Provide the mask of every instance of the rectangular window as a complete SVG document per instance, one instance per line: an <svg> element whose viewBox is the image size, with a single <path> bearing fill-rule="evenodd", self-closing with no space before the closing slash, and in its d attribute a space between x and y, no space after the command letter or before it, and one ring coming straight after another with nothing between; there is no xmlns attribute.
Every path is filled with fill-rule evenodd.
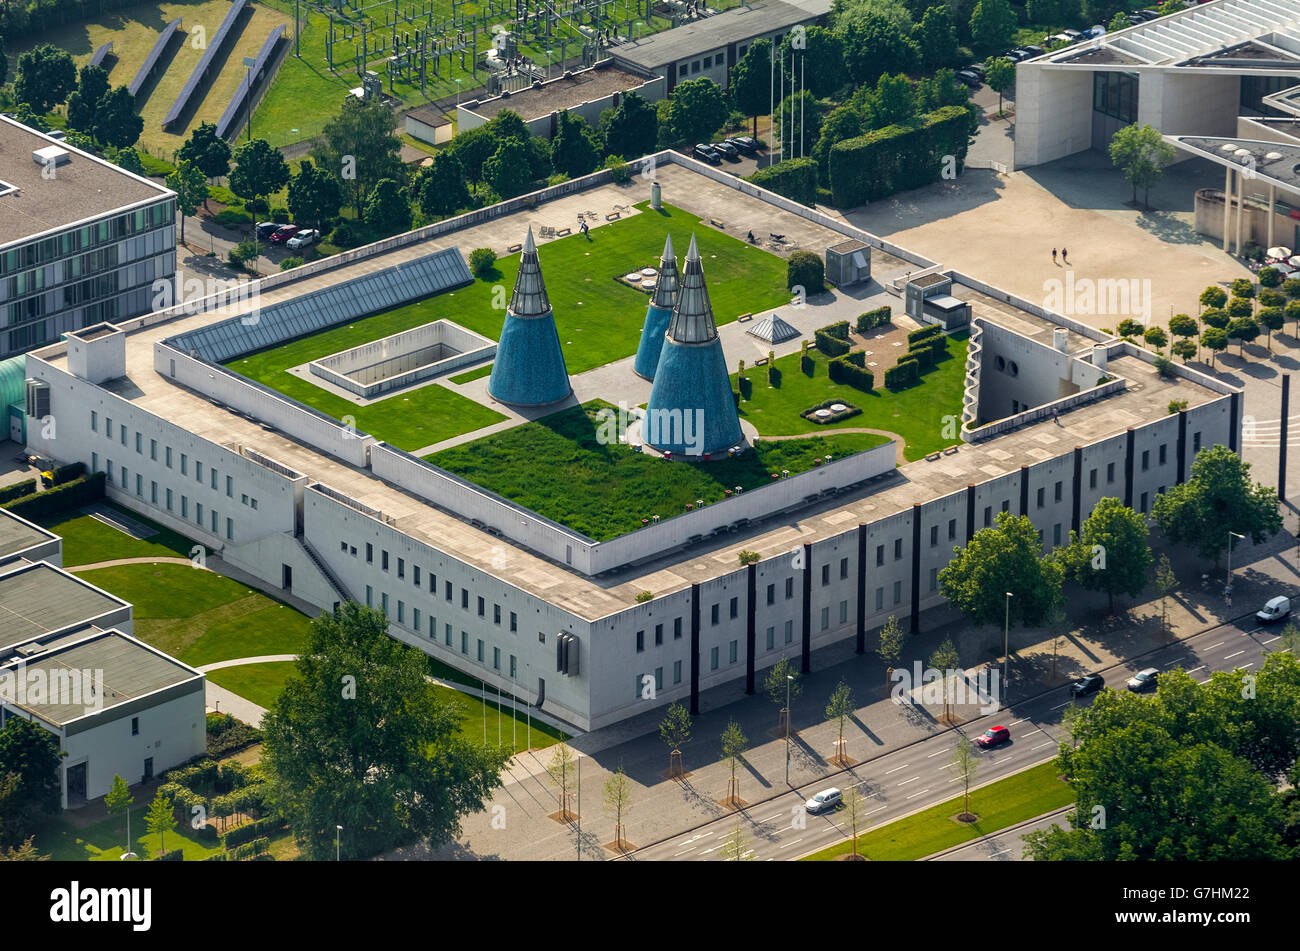
<svg viewBox="0 0 1300 951"><path fill-rule="evenodd" d="M930 546L932 547L937 546L938 540L938 525L933 525L930 530Z"/></svg>
<svg viewBox="0 0 1300 951"><path fill-rule="evenodd" d="M405 563L404 559L399 557L397 561L397 578L400 580L404 580L405 576Z"/></svg>
<svg viewBox="0 0 1300 951"><path fill-rule="evenodd" d="M774 649L775 641L775 629L773 625L766 628L766 649L770 651Z"/></svg>
<svg viewBox="0 0 1300 951"><path fill-rule="evenodd" d="M127 438L128 434L127 429L124 424L123 426L119 427L120 439L120 444L124 446L127 445Z"/></svg>
<svg viewBox="0 0 1300 951"><path fill-rule="evenodd" d="M91 470L93 472L99 471L98 454L92 451Z"/></svg>
<svg viewBox="0 0 1300 951"><path fill-rule="evenodd" d="M397 605L397 619L399 623L405 623L405 618L404 601L398 598Z"/></svg>
<svg viewBox="0 0 1300 951"><path fill-rule="evenodd" d="M711 625L718 625L720 617L719 606L718 604L713 604L710 609L710 613Z"/></svg>
<svg viewBox="0 0 1300 951"><path fill-rule="evenodd" d="M233 497L233 479L231 476L227 475L225 479L225 488L227 497Z"/></svg>
<svg viewBox="0 0 1300 951"><path fill-rule="evenodd" d="M499 605L494 603L493 608L493 623L499 625L501 622L501 609Z"/></svg>
<svg viewBox="0 0 1300 951"><path fill-rule="evenodd" d="M826 630L829 626L829 607L821 607L820 618L820 630Z"/></svg>
<svg viewBox="0 0 1300 951"><path fill-rule="evenodd" d="M381 607L386 616L389 610L389 597L387 593L381 593Z"/></svg>
<svg viewBox="0 0 1300 951"><path fill-rule="evenodd" d="M775 584L768 584L766 591L766 603L769 605L773 605L775 601Z"/></svg>
<svg viewBox="0 0 1300 951"><path fill-rule="evenodd" d="M847 579L849 568L849 559L845 557L840 560L840 579Z"/></svg>
<svg viewBox="0 0 1300 951"><path fill-rule="evenodd" d="M1004 499L1001 504L1001 512L1009 512L1009 499Z"/></svg>
<svg viewBox="0 0 1300 951"><path fill-rule="evenodd" d="M992 511L991 506L985 506L983 513L983 527L990 527L992 522Z"/></svg>
<svg viewBox="0 0 1300 951"><path fill-rule="evenodd" d="M197 482L202 483L203 479L203 465L201 461L196 460L195 465L195 476Z"/></svg>
<svg viewBox="0 0 1300 951"><path fill-rule="evenodd" d="M839 607L839 623L846 623L848 619L848 604L847 600L841 600Z"/></svg>
<svg viewBox="0 0 1300 951"><path fill-rule="evenodd" d="M680 639L682 636L682 618L679 617L674 619L674 631L673 633L674 639Z"/></svg>
<svg viewBox="0 0 1300 951"><path fill-rule="evenodd" d="M885 553L885 547L883 544L876 547L876 565L881 567L884 563Z"/></svg>
<svg viewBox="0 0 1300 951"><path fill-rule="evenodd" d="M98 432L98 416L97 411L91 410L91 424L92 432Z"/></svg>
<svg viewBox="0 0 1300 951"><path fill-rule="evenodd" d="M412 629L418 632L420 628L421 612L419 608L413 608L412 615Z"/></svg>
<svg viewBox="0 0 1300 951"><path fill-rule="evenodd" d="M729 604L729 614L731 619L734 619L738 617L738 597L731 597Z"/></svg>
<svg viewBox="0 0 1300 951"><path fill-rule="evenodd" d="M421 567L413 564L412 569L413 578L412 576L413 585L417 588L419 588L421 584Z"/></svg>
<svg viewBox="0 0 1300 951"><path fill-rule="evenodd" d="M823 564L821 567L821 583L823 587L829 584L830 576L829 578L830 568L829 564Z"/></svg>
<svg viewBox="0 0 1300 951"><path fill-rule="evenodd" d="M1140 498L1139 512L1146 513L1148 510L1148 492L1142 492Z"/></svg>
<svg viewBox="0 0 1300 951"><path fill-rule="evenodd" d="M172 447L165 447L165 466L170 469L172 466Z"/></svg>
<svg viewBox="0 0 1300 951"><path fill-rule="evenodd" d="M933 592L937 590L937 578L938 568L929 568L929 591Z"/></svg>
<svg viewBox="0 0 1300 951"><path fill-rule="evenodd" d="M729 663L735 664L738 659L738 641L733 639L729 644Z"/></svg>
<svg viewBox="0 0 1300 951"><path fill-rule="evenodd" d="M389 571L389 553L385 550L381 550L381 570L385 572Z"/></svg>
<svg viewBox="0 0 1300 951"><path fill-rule="evenodd" d="M663 642L663 624L656 624L654 631L654 640L655 646L661 646Z"/></svg>
<svg viewBox="0 0 1300 951"><path fill-rule="evenodd" d="M141 473L137 473L135 477L135 494L138 496L142 496L143 482Z"/></svg>
<svg viewBox="0 0 1300 951"><path fill-rule="evenodd" d="M451 624L444 624L444 641L446 646L451 647L452 643L453 630Z"/></svg>
<svg viewBox="0 0 1300 951"><path fill-rule="evenodd" d="M1096 489L1097 485L1097 477L1098 471L1094 468L1090 470L1089 477L1089 489Z"/></svg>
<svg viewBox="0 0 1300 951"><path fill-rule="evenodd" d="M369 607L373 607L373 591L372 586L366 584L366 605Z"/></svg>
<svg viewBox="0 0 1300 951"><path fill-rule="evenodd" d="M500 671L500 649L497 647L493 647L493 668Z"/></svg>
<svg viewBox="0 0 1300 951"><path fill-rule="evenodd" d="M150 439L150 458L153 462L157 460L157 441L154 439Z"/></svg>
<svg viewBox="0 0 1300 951"><path fill-rule="evenodd" d="M113 435L113 422L111 417L106 417L105 426L105 434L106 438L111 440Z"/></svg>
<svg viewBox="0 0 1300 951"><path fill-rule="evenodd" d="M477 597L477 614L480 618L485 616L485 599L482 597Z"/></svg>
<svg viewBox="0 0 1300 951"><path fill-rule="evenodd" d="M1198 431L1193 434L1193 454L1199 453L1201 446L1201 433Z"/></svg>
<svg viewBox="0 0 1300 951"><path fill-rule="evenodd" d="M131 720L131 735L136 737L139 733L139 718L134 716Z"/></svg>
<svg viewBox="0 0 1300 951"><path fill-rule="evenodd" d="M203 522L203 508L202 503L196 502L195 509L196 507L196 513L195 517L196 523L202 526Z"/></svg>
<svg viewBox="0 0 1300 951"><path fill-rule="evenodd" d="M517 657L513 654L509 656L509 675L512 681L517 677Z"/></svg>
<svg viewBox="0 0 1300 951"><path fill-rule="evenodd" d="M1114 482L1114 478L1115 466L1113 462L1107 464L1106 477L1107 483L1110 484Z"/></svg>
<svg viewBox="0 0 1300 951"><path fill-rule="evenodd" d="M717 670L719 666L719 648L716 646L711 648L710 657L710 670Z"/></svg>
<svg viewBox="0 0 1300 951"><path fill-rule="evenodd" d="M482 663L484 661L485 647L483 639L477 639L476 658L478 662Z"/></svg>
<svg viewBox="0 0 1300 951"><path fill-rule="evenodd" d="M372 543L367 542L365 546L365 562L369 564L373 563L373 547Z"/></svg>
<svg viewBox="0 0 1300 951"><path fill-rule="evenodd" d="M213 491L217 491L218 487L218 471L214 468L210 468L210 487Z"/></svg>
<svg viewBox="0 0 1300 951"><path fill-rule="evenodd" d="M903 542L901 538L894 540L894 560L900 560L903 556Z"/></svg>
<svg viewBox="0 0 1300 951"><path fill-rule="evenodd" d="M173 490L170 488L166 488L166 507L167 511L173 511Z"/></svg>
<svg viewBox="0 0 1300 951"><path fill-rule="evenodd" d="M1053 542L1054 546L1060 546L1062 535L1062 527L1061 523L1057 523L1054 525L1053 538Z"/></svg>
<svg viewBox="0 0 1300 951"><path fill-rule="evenodd" d="M784 640L786 644L792 643L793 637L793 620L786 620L784 628Z"/></svg>
<svg viewBox="0 0 1300 951"><path fill-rule="evenodd" d="M637 630L635 636L636 651L639 653L644 651L644 630Z"/></svg>
<svg viewBox="0 0 1300 951"><path fill-rule="evenodd" d="M1148 471L1149 467L1150 450L1143 450L1141 457L1141 471Z"/></svg>
<svg viewBox="0 0 1300 951"><path fill-rule="evenodd" d="M151 504L157 505L158 500L158 485L156 481L151 481L151 494L150 498Z"/></svg>
<svg viewBox="0 0 1300 951"><path fill-rule="evenodd" d="M231 518L227 517L225 521L226 529L226 538L229 540L233 540L233 521Z"/></svg>
<svg viewBox="0 0 1300 951"><path fill-rule="evenodd" d="M948 521L948 537L950 541L956 538L957 524L957 520L953 518Z"/></svg>
<svg viewBox="0 0 1300 951"><path fill-rule="evenodd" d="M876 588L875 609L878 611L883 610L884 604L884 586Z"/></svg>
<svg viewBox="0 0 1300 951"><path fill-rule="evenodd" d="M785 597L787 600L793 598L793 578L787 578L785 581Z"/></svg>
<svg viewBox="0 0 1300 951"><path fill-rule="evenodd" d="M141 433L138 430L135 436L135 451L139 454L143 454L143 438Z"/></svg>
<svg viewBox="0 0 1300 951"><path fill-rule="evenodd" d="M674 662L674 668L673 684L680 684L682 677L682 662L678 660Z"/></svg>
<svg viewBox="0 0 1300 951"><path fill-rule="evenodd" d="M514 632L517 631L517 616L515 612L510 612L509 618L510 620L510 631Z"/></svg>
<svg viewBox="0 0 1300 951"><path fill-rule="evenodd" d="M461 631L461 649L463 654L468 654L468 635L466 631Z"/></svg>
<svg viewBox="0 0 1300 951"><path fill-rule="evenodd" d="M1161 444L1158 448L1158 464L1162 465L1166 464L1167 458L1167 444Z"/></svg>
<svg viewBox="0 0 1300 951"><path fill-rule="evenodd" d="M1039 487L1036 491L1036 507L1040 509L1044 507L1045 501L1045 488Z"/></svg>
<svg viewBox="0 0 1300 951"><path fill-rule="evenodd" d="M106 460L106 476L109 483L113 482L113 463L111 459Z"/></svg>
<svg viewBox="0 0 1300 951"><path fill-rule="evenodd" d="M1054 502L1061 502L1063 497L1063 481L1057 481L1054 486Z"/></svg>
<svg viewBox="0 0 1300 951"><path fill-rule="evenodd" d="M902 581L895 581L893 587L893 603L896 605L901 602Z"/></svg>
<svg viewBox="0 0 1300 951"><path fill-rule="evenodd" d="M181 455L181 471L182 475L188 475L188 459L187 454L183 453Z"/></svg>
<svg viewBox="0 0 1300 951"><path fill-rule="evenodd" d="M469 600L469 594L467 589L461 588L461 607L464 611L469 609L468 598Z"/></svg>

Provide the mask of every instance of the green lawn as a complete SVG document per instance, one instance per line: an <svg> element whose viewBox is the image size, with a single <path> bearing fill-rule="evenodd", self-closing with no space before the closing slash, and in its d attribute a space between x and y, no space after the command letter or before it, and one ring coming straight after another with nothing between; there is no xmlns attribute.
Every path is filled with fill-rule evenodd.
<svg viewBox="0 0 1300 951"><path fill-rule="evenodd" d="M824 455L841 456L883 444L887 437L865 434L820 435L798 440L762 442L738 457L702 464L666 460L599 439L597 412L610 404L595 401L427 456L429 461L601 542L641 527L641 520L657 514L665 518L686 511L685 506L702 499L710 503L725 499L725 490L741 484L746 490L770 483L772 473L787 468L792 474L809 469ZM542 468L532 463L539 458L551 461Z"/></svg>
<svg viewBox="0 0 1300 951"><path fill-rule="evenodd" d="M146 539L137 539L90 516L76 512L40 519L39 524L63 538L63 564L67 568L104 561L129 558L168 557L188 557L194 543L180 535L120 506L105 501L108 507L159 532Z"/></svg>
<svg viewBox="0 0 1300 951"><path fill-rule="evenodd" d="M614 277L656 262L670 230L678 256L684 255L691 233L697 234L717 323L726 324L741 314L771 309L788 300L785 260L699 223L701 219L665 205L663 214L649 211L592 230L590 241L578 234L546 244L539 253L569 373L574 374L635 354L649 299ZM518 254L497 260L498 275L470 285L230 361L226 366L334 417L353 415L358 428L409 452L505 419L500 413L434 384L361 407L287 372L290 367L439 319L448 318L495 340L500 338L505 312L491 305L496 286L512 289L520 260Z"/></svg>
<svg viewBox="0 0 1300 951"><path fill-rule="evenodd" d="M265 709L270 709L281 692L290 676L295 673L295 661L282 661L223 668L210 672L207 678L212 682Z"/></svg>
<svg viewBox="0 0 1300 951"><path fill-rule="evenodd" d="M768 385L764 367L746 371L753 384L751 398L740 403L741 414L765 436L820 432L842 428L874 428L896 433L906 442L905 458L911 462L960 441L955 429L944 437L945 426L960 425L968 336L963 332L949 337L948 355L925 373L918 385L896 392L883 388L883 373L877 373L876 388L870 393L829 380L826 356L814 350L808 351L814 365L811 378L801 371L798 352L775 360L782 377L779 389ZM800 412L832 397L860 407L864 412L834 424L820 425L800 417Z"/></svg>
<svg viewBox="0 0 1300 951"><path fill-rule="evenodd" d="M970 796L970 810L980 817L976 823L961 823L950 818L963 810L963 797L957 797L903 819L879 827L858 836L858 852L875 861L914 861L948 848L992 833L1070 804L1076 800L1075 792L1058 777L1060 767L1052 760L973 791ZM809 856L806 860L825 861L850 853L852 842L847 841ZM837 818L843 827L844 817L842 807Z"/></svg>
<svg viewBox="0 0 1300 951"><path fill-rule="evenodd" d="M488 364L450 378L451 383L462 384L490 375L493 367L492 363Z"/></svg>
<svg viewBox="0 0 1300 951"><path fill-rule="evenodd" d="M35 835L34 844L41 853L50 855L53 861L119 860L126 837L126 817L119 814L83 829L64 818L58 818ZM137 789L136 800L131 809L130 827L132 850L142 859L152 858L161 852L160 835L147 833L145 819L148 803L141 800ZM186 823L178 823L176 829L166 834L165 843L168 852L179 848L183 851L184 861L197 861L222 851L219 842L206 842L190 837L192 831Z"/></svg>
<svg viewBox="0 0 1300 951"><path fill-rule="evenodd" d="M239 583L209 571L173 564L144 564L96 569L78 573L81 578L135 604L134 635L190 665L196 666L239 657L300 652L306 645L310 621L305 615Z"/></svg>

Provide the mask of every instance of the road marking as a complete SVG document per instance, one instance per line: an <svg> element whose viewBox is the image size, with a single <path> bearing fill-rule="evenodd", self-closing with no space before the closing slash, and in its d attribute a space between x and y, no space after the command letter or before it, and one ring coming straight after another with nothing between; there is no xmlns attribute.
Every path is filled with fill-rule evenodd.
<svg viewBox="0 0 1300 951"><path fill-rule="evenodd" d="M928 788L906 797L906 801L912 799L930 792Z"/></svg>
<svg viewBox="0 0 1300 951"><path fill-rule="evenodd" d="M703 851L699 855L706 855L712 852L717 850L717 847Z"/></svg>
<svg viewBox="0 0 1300 951"><path fill-rule="evenodd" d="M864 814L864 816L868 816L880 811L882 811L889 806L883 806L876 809L870 811Z"/></svg>
<svg viewBox="0 0 1300 951"><path fill-rule="evenodd" d="M1167 668L1175 666L1181 662L1177 659L1166 663L1164 666Z"/></svg>
<svg viewBox="0 0 1300 951"><path fill-rule="evenodd" d="M1281 639L1281 636L1279 635L1263 641L1261 643L1265 645L1269 644Z"/></svg>
<svg viewBox="0 0 1300 951"><path fill-rule="evenodd" d="M1224 660L1230 659L1234 657L1244 653L1244 650L1240 650L1228 655L1225 655Z"/></svg>
<svg viewBox="0 0 1300 951"><path fill-rule="evenodd" d="M1199 681L1199 685L1204 685L1210 682L1210 681L1209 677L1207 679L1203 681Z"/></svg>
<svg viewBox="0 0 1300 951"><path fill-rule="evenodd" d="M777 819L781 819L785 817L786 813L778 813L766 818L760 821L766 823Z"/></svg>
<svg viewBox="0 0 1300 951"><path fill-rule="evenodd" d="M1013 726L1024 722L1028 722L1027 718L1023 718L1021 719L1015 720L1010 723L1009 726Z"/></svg>
<svg viewBox="0 0 1300 951"><path fill-rule="evenodd" d="M904 785L913 781L916 781L920 777L912 777L901 782L897 784L899 786Z"/></svg>
<svg viewBox="0 0 1300 951"><path fill-rule="evenodd" d="M1255 662L1252 661L1242 665L1238 665L1236 669L1244 670L1254 666Z"/></svg>
<svg viewBox="0 0 1300 951"><path fill-rule="evenodd" d="M991 853L991 858L1002 854L1009 854L1011 851L1011 849L1006 849Z"/></svg>
<svg viewBox="0 0 1300 951"><path fill-rule="evenodd" d="M787 843L780 845L777 849L783 849L796 844L803 841L803 837L793 840Z"/></svg>
<svg viewBox="0 0 1300 951"><path fill-rule="evenodd" d="M673 857L678 857L686 854L698 848L697 846L691 846L691 847L680 852L675 853Z"/></svg>
<svg viewBox="0 0 1300 951"><path fill-rule="evenodd" d="M1027 736L1032 735L1043 732L1041 728L1028 732L1022 735L1022 738Z"/></svg>
<svg viewBox="0 0 1300 951"><path fill-rule="evenodd" d="M1068 705L1074 701L1068 699L1067 701L1051 708L1052 711L1057 710L1063 707Z"/></svg>
<svg viewBox="0 0 1300 951"><path fill-rule="evenodd" d="M951 768L954 764L955 763L949 762L940 767L942 769L940 770Z"/></svg>
<svg viewBox="0 0 1300 951"><path fill-rule="evenodd" d="M886 771L885 775L888 775L894 772L907 768L911 764L905 764Z"/></svg>
<svg viewBox="0 0 1300 951"><path fill-rule="evenodd" d="M1225 642L1219 642L1206 648L1208 650L1212 650L1217 648L1223 646Z"/></svg>
<svg viewBox="0 0 1300 951"><path fill-rule="evenodd" d="M1186 671L1189 675L1205 668L1206 665L1201 665L1197 667L1190 670Z"/></svg>
<svg viewBox="0 0 1300 951"><path fill-rule="evenodd" d="M939 755L943 755L942 754L947 751L942 749L930 754L925 758L932 758Z"/></svg>

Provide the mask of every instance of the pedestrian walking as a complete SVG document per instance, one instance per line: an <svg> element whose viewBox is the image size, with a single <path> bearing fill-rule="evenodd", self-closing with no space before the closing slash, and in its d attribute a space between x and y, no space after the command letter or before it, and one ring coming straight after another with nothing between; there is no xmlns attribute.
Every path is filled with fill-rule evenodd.
<svg viewBox="0 0 1300 951"><path fill-rule="evenodd" d="M1051 252L1052 258L1054 265L1057 261L1057 249L1054 247Z"/></svg>
<svg viewBox="0 0 1300 951"><path fill-rule="evenodd" d="M1068 264L1068 252L1063 246L1061 250L1061 255L1062 261Z"/></svg>

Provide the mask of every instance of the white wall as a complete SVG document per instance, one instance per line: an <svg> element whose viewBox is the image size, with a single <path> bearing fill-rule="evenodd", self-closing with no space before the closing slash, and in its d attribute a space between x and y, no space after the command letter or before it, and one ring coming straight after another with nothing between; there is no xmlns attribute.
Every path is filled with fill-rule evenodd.
<svg viewBox="0 0 1300 951"><path fill-rule="evenodd" d="M1041 64L1021 64L1016 70L1014 169L1044 163L1089 149L1091 145L1092 94L1092 71L1087 69L1050 69Z"/></svg>

